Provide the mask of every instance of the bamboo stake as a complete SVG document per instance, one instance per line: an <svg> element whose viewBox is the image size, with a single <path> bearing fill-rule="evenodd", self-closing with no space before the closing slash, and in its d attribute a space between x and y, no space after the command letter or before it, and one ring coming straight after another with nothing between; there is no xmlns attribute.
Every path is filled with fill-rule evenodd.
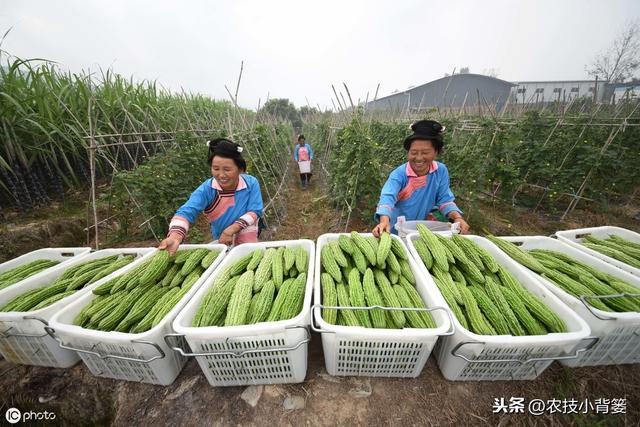
<svg viewBox="0 0 640 427"><path fill-rule="evenodd" d="M94 226L95 249L99 250L99 243L98 220L96 198L96 179L95 166L96 146L96 142L93 136L92 106L91 104L92 96L89 96L88 101L88 117L89 131L92 137L90 141L90 149L89 153L90 161L91 189L91 199L93 212Z"/></svg>
<svg viewBox="0 0 640 427"><path fill-rule="evenodd" d="M340 111L343 111L344 109L341 103L335 88L333 84L331 86L333 90L336 100L337 101L340 108Z"/></svg>
<svg viewBox="0 0 640 427"><path fill-rule="evenodd" d="M350 92L346 84L346 83L343 82L343 85L347 93L349 101L350 101L350 106L351 104L352 109L356 109L355 108L352 98L350 94Z"/></svg>

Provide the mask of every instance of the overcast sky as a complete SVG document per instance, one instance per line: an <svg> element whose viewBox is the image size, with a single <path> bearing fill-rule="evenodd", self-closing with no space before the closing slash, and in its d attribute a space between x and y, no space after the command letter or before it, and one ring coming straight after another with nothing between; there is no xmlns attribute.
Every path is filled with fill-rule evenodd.
<svg viewBox="0 0 640 427"><path fill-rule="evenodd" d="M242 106L255 109L260 98L288 98L298 106L306 105L331 107L332 83L340 90L344 81L348 86L355 101L372 97L380 82L379 97L439 78L456 68L468 66L472 72L482 73L491 68L504 80L568 80L589 78L583 68L598 52L607 48L623 25L632 19L640 17L640 0L509 0L377 1L327 0L313 1L240 0L232 1L40 0L0 0L0 33L13 27L1 48L22 58L39 57L52 60L73 71L107 68L128 77L156 80L167 89L189 91L227 99L224 84L234 89L242 60L245 66L238 99Z"/></svg>

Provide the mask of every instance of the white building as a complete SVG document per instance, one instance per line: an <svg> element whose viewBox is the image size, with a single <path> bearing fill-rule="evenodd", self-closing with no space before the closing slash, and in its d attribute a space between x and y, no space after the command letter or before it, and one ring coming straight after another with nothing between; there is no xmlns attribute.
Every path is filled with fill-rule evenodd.
<svg viewBox="0 0 640 427"><path fill-rule="evenodd" d="M596 101L601 103L606 95L605 93L606 81L598 81L596 86L596 80L576 80L572 81L528 81L512 82L516 85L510 89L510 102L525 103L568 101L578 97L593 97L596 90Z"/></svg>
<svg viewBox="0 0 640 427"><path fill-rule="evenodd" d="M640 85L628 85L626 86L617 86L613 91L613 102L619 101L625 99L635 100L640 98Z"/></svg>

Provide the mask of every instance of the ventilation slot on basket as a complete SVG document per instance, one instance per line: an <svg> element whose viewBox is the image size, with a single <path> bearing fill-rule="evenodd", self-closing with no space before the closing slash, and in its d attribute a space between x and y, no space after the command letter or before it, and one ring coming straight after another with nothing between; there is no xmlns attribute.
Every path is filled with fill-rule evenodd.
<svg viewBox="0 0 640 427"><path fill-rule="evenodd" d="M337 375L344 375L391 376L397 377L408 376L412 377L417 375L416 369L419 365L424 352L428 350L424 344L416 343L370 342L366 341L340 340L338 345L337 366Z"/></svg>
<svg viewBox="0 0 640 427"><path fill-rule="evenodd" d="M0 340L0 344L2 347L2 352L6 358L15 363L42 366L58 366L58 362L54 356L47 347L45 342L42 338L32 337L23 337L14 336Z"/></svg>
<svg viewBox="0 0 640 427"><path fill-rule="evenodd" d="M626 327L618 328L608 333L590 350L582 354L575 362L575 366L588 366L599 365L636 363L640 362L640 333L638 326Z"/></svg>
<svg viewBox="0 0 640 427"><path fill-rule="evenodd" d="M148 363L128 361L111 358L104 358L84 353L80 353L80 356L94 375L98 376L124 380L151 383L155 383L159 380ZM93 349L85 348L89 350L116 356L121 356L135 358L143 360L149 356L141 356L137 354L135 348L109 344L101 344Z"/></svg>
<svg viewBox="0 0 640 427"><path fill-rule="evenodd" d="M171 360L173 365L179 370L181 370L187 362L188 358L175 351L171 351L165 356ZM176 346L180 348L184 349L188 352L192 352L184 336L180 336L176 338Z"/></svg>
<svg viewBox="0 0 640 427"><path fill-rule="evenodd" d="M214 383L221 385L231 385L256 383L283 382L293 377L289 355L287 351L275 351L263 353L249 353L239 357L232 355L213 355L204 357L205 363ZM239 352L251 350L282 347L286 345L285 339L269 339L265 340L257 340L230 342L223 342L201 345L202 352L232 351Z"/></svg>
<svg viewBox="0 0 640 427"><path fill-rule="evenodd" d="M474 363L469 363L462 371L457 379L462 380L518 380L535 379L552 361L541 361L523 364L514 362ZM516 359L523 360L540 357L547 357L558 352L557 348L542 347L521 349L513 348L487 348L479 355L472 359L477 360Z"/></svg>

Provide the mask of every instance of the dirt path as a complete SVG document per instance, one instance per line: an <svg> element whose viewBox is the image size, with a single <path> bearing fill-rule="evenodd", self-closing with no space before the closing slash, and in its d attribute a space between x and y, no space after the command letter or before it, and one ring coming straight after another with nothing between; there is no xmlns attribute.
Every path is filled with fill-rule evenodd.
<svg viewBox="0 0 640 427"><path fill-rule="evenodd" d="M304 189L301 188L297 173L289 178L286 198L287 214L286 220L273 232L272 240L284 240L307 239L316 240L321 234L334 231L337 225L338 216L330 207L324 188L318 178L314 175L311 184Z"/></svg>
<svg viewBox="0 0 640 427"><path fill-rule="evenodd" d="M334 232L343 232L344 224L340 224L340 213L332 208L326 190L323 177L314 173L311 184L305 189L301 188L298 174L293 174L288 181L287 196L286 195L287 216L281 225L277 227L269 237L269 240L310 239L315 241L322 234ZM368 226L357 219L351 218L349 230L368 231ZM295 164L291 170L296 170Z"/></svg>
<svg viewBox="0 0 640 427"><path fill-rule="evenodd" d="M54 369L12 365L0 360L0 418L10 406L26 411L52 411L57 415L56 423L75 425L97 424L132 425L270 425L529 425L637 425L640 418L640 365L633 365L568 369L555 363L535 381L467 382L450 382L443 377L434 358L430 358L421 375L414 379L398 379L355 377L330 377L325 370L321 337L314 333L310 345L306 380L302 384L214 388L209 385L195 360L190 360L174 384L165 387L93 377L81 362L70 369ZM296 175L288 181L287 204L289 208L286 221L269 233L274 240L307 238L316 239L320 234L335 230L337 218L326 197L321 182L314 182L310 189L300 190ZM626 415L594 415L595 409L589 414L549 414L537 417L525 414L492 414L494 400L503 398L508 403L510 398L536 399L584 402L587 397L594 406L597 399L626 399ZM366 230L366 224L356 224L351 229Z"/></svg>

